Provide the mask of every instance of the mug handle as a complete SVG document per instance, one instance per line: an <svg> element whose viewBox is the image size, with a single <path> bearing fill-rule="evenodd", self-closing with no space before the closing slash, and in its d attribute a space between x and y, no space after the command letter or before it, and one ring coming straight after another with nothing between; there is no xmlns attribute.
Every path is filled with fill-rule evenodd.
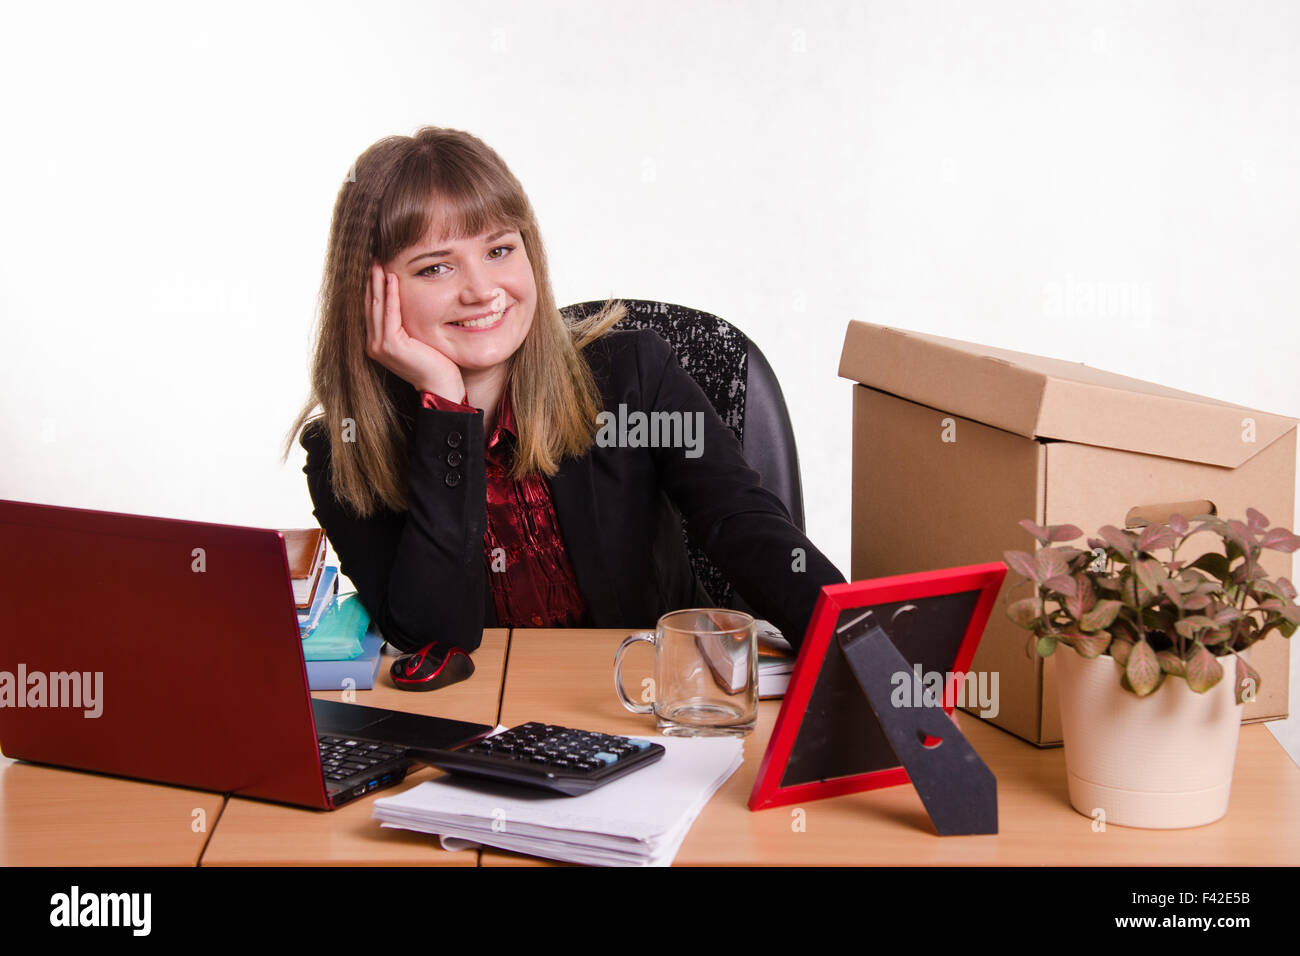
<svg viewBox="0 0 1300 956"><path fill-rule="evenodd" d="M644 641L654 646L656 642L656 635L652 632L640 632L630 635L624 639L616 653L614 664L614 679L615 689L620 701L627 710L639 714L648 714L653 713L653 705L638 705L628 698L623 687L621 669L621 662L625 652L632 644Z"/></svg>

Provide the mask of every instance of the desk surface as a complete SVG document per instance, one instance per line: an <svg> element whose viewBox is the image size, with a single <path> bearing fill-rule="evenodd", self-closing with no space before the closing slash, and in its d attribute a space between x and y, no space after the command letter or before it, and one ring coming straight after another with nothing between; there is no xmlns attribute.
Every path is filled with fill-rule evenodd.
<svg viewBox="0 0 1300 956"><path fill-rule="evenodd" d="M373 802L378 796L390 796L435 776L437 772L423 767L409 775L401 785L355 800L336 811L315 811L232 797L202 859L202 865L389 865L402 864L472 866L477 864L478 851L444 852L433 837L412 832L383 828L371 817ZM508 631L504 629L485 630L481 647L472 655L477 669L469 680L431 693L401 692L387 682L387 669L392 659L386 655L375 690L354 692L358 704L487 724L496 724L508 643ZM341 700L342 691L316 692L315 698Z"/></svg>
<svg viewBox="0 0 1300 956"><path fill-rule="evenodd" d="M961 714L960 727L998 779L999 835L938 838L913 787L907 785L751 813L745 806L781 702L762 702L757 729L745 739L745 763L710 801L682 845L676 864L1113 865L1296 865L1300 858L1300 771L1262 724L1243 726L1229 813L1221 822L1193 830L1159 831L1110 826L1096 833L1091 819L1075 812L1068 803L1063 749L1041 750L970 715ZM616 700L612 685L612 657L626 630L513 630L500 722L510 727L528 720L645 736L655 733L651 719L630 714ZM633 690L651 673L652 649L642 644L629 650L625 663L626 685ZM493 850L483 851L483 866L541 862ZM796 827L796 810L803 810L802 829Z"/></svg>
<svg viewBox="0 0 1300 956"><path fill-rule="evenodd" d="M1221 822L1193 830L1155 831L1110 826L1102 833L1068 805L1062 749L1041 750L963 713L960 726L998 778L1000 833L994 836L938 838L910 785L752 813L745 805L781 703L762 702L757 730L745 739L745 763L717 793L696 822L676 858L677 864L1115 865L1296 865L1300 859L1300 771L1262 724L1243 726L1229 812ZM235 798L226 802L218 795L0 760L0 865L194 865L202 853L202 864L474 865L480 854L443 852L431 836L380 828L371 816L373 796L328 813ZM357 703L507 726L534 720L643 736L654 734L652 722L624 711L613 694L611 661L625 630L514 630L491 630L474 656L478 670L472 680L425 696L385 687L357 694ZM634 690L651 669L651 648L638 645L626 657L627 684ZM485 849L482 865L540 865L546 862ZM424 769L408 778L409 787L433 776ZM204 811L206 830L195 826L195 809ZM317 695L339 700L339 691Z"/></svg>
<svg viewBox="0 0 1300 956"><path fill-rule="evenodd" d="M18 762L0 756L0 866L197 866L205 843L219 821L225 798L217 794Z"/></svg>

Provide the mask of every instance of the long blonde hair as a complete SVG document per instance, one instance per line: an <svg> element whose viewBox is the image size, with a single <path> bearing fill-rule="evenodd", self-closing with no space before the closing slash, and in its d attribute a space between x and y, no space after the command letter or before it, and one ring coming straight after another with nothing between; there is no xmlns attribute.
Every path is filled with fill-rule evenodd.
<svg viewBox="0 0 1300 956"><path fill-rule="evenodd" d="M522 187L495 151L469 133L427 126L411 137L387 136L361 154L336 198L320 295L320 310L311 377L311 394L286 438L285 458L297 434L308 424L323 426L330 445L330 480L335 496L365 518L381 504L395 510L407 509L407 468L417 397L413 388L366 355L365 289L372 261L385 262L426 236L437 218L454 239L474 237L495 226L519 231L533 272L537 295L535 314L527 337L511 359L510 396L519 439L512 475L555 474L563 457L584 455L594 442L599 393L582 349L625 315L623 304L610 300L595 316L569 323L556 307L537 219Z"/></svg>

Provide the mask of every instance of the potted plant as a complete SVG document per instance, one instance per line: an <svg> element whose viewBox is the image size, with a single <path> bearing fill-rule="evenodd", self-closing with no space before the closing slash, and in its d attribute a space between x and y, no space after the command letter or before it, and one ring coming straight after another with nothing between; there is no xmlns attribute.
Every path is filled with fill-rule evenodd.
<svg viewBox="0 0 1300 956"><path fill-rule="evenodd" d="M1157 828L1198 826L1218 819L1226 813L1243 703L1253 699L1261 680L1246 658L1247 648L1275 631L1289 638L1300 622L1294 585L1284 577L1271 580L1259 563L1262 551L1295 552L1300 538L1285 528L1270 528L1267 518L1252 507L1245 521L1173 514L1166 523L1139 523L1138 531L1103 526L1086 550L1067 544L1084 535L1075 525L1040 527L1027 519L1020 524L1042 545L1036 553L1006 551L1006 564L1036 586L1034 595L1009 604L1009 618L1030 632L1028 651L1048 657L1064 644L1071 652L1055 654L1071 805L1083 814L1121 825ZM1215 548L1187 561L1188 540L1198 535L1218 537Z"/></svg>

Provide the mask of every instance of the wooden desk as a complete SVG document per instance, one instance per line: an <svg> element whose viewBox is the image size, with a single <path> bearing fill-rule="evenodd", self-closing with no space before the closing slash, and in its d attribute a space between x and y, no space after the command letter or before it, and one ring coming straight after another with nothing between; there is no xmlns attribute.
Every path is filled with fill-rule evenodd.
<svg viewBox="0 0 1300 956"><path fill-rule="evenodd" d="M1068 802L1062 749L1040 750L966 713L960 716L962 730L998 778L1000 834L993 836L937 837L913 788L902 786L752 813L745 806L781 702L762 702L757 729L745 739L745 763L712 799L693 826L676 859L676 864L1113 865L1294 865L1300 862L1300 770L1261 724L1243 726L1229 815L1208 827L1177 831L1140 830L1113 826L1094 833L1092 820L1073 811ZM656 733L651 719L629 714L616 700L612 684L612 661L625 630L513 630L500 722L509 727L533 719L586 729L646 736ZM625 661L626 684L632 696L651 670L652 650L642 644L630 650ZM531 865L545 862L494 850L483 851L482 865ZM804 810L803 830L796 829L796 809Z"/></svg>
<svg viewBox="0 0 1300 956"><path fill-rule="evenodd" d="M197 866L205 841L218 823L224 801L222 795L18 762L0 756L0 866Z"/></svg>
<svg viewBox="0 0 1300 956"><path fill-rule="evenodd" d="M374 798L394 795L438 774L424 767L408 775L403 784L358 799L335 811L315 811L232 797L202 858L202 865L477 865L478 851L445 852L429 835L383 828L371 815ZM468 680L432 693L417 693L398 690L387 681L387 671L393 657L386 655L375 690L355 692L354 703L408 712L489 724L497 721L508 642L507 629L485 630L482 645L474 652L475 674ZM314 696L324 699L341 700L343 691L315 692Z"/></svg>

